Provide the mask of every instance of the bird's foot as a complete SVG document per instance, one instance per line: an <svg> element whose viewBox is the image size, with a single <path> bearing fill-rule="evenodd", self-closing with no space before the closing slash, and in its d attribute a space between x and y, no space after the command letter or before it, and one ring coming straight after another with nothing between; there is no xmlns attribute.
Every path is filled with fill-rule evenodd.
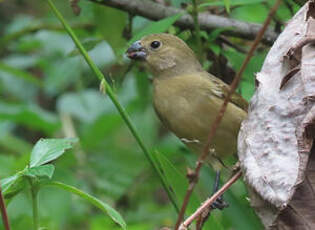
<svg viewBox="0 0 315 230"><path fill-rule="evenodd" d="M218 197L214 202L214 203L211 204L211 208L214 209L216 209L223 210L223 209L228 207L229 205L223 198L222 196Z"/></svg>

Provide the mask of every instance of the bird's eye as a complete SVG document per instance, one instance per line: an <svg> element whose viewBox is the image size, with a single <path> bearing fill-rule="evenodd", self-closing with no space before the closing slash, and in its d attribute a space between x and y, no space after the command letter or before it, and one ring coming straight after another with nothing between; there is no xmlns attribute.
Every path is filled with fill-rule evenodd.
<svg viewBox="0 0 315 230"><path fill-rule="evenodd" d="M154 41L149 45L154 49L156 49L160 47L161 43L158 41Z"/></svg>

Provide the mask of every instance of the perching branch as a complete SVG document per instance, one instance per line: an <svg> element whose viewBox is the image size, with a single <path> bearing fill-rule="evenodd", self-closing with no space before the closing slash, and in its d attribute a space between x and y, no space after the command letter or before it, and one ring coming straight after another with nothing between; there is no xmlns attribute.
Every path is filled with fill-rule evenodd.
<svg viewBox="0 0 315 230"><path fill-rule="evenodd" d="M235 77L230 87L230 89L218 114L215 120L212 125L209 133L208 140L206 144L202 155L198 159L197 163L196 168L193 174L195 178L190 180L190 181L178 218L176 223L175 228L177 230L182 220L187 206L191 195L194 188L198 181L199 177L200 170L206 157L208 156L211 143L213 138L226 110L228 103L230 100L231 96L235 91L237 87L243 73L246 67L254 53L266 30L272 18L281 2L281 0L277 0L277 1L270 11L266 20L263 26L257 35L254 42L251 47L239 71Z"/></svg>
<svg viewBox="0 0 315 230"><path fill-rule="evenodd" d="M159 20L181 12L185 14L174 24L184 29L194 29L194 21L191 15L185 12L184 10L159 4L151 1L145 0L88 0L100 4L116 8L133 14L142 16L152 20ZM261 25L252 23L248 23L232 19L207 13L201 13L198 18L200 29L208 31L219 28L224 28L225 30L221 34L232 36L248 39L254 39L258 32L262 27ZM270 29L268 29L262 38L262 42L266 44L272 44L275 40L277 38L278 34Z"/></svg>
<svg viewBox="0 0 315 230"><path fill-rule="evenodd" d="M187 228L192 222L194 220L202 214L206 209L210 207L210 205L228 189L241 177L242 173L243 172L239 171L214 194L203 203L195 212L180 225L179 230L187 230Z"/></svg>

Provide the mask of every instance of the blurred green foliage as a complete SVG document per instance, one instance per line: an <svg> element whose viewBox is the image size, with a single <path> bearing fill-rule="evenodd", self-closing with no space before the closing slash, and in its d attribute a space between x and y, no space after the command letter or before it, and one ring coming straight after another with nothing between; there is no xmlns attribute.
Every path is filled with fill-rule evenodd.
<svg viewBox="0 0 315 230"><path fill-rule="evenodd" d="M21 191L15 196L7 200L11 225L13 230L32 229L32 202L28 183L18 183L23 172L23 177L52 179L67 184L60 190L63 185L43 186L39 192L40 226L49 229L88 229L92 230L107 229L121 229L111 218L95 207L101 208L92 201L94 199L116 209L127 223L127 228L132 230L157 229L163 226L173 226L176 219L176 212L166 195L158 178L128 130L124 122L108 98L99 92L99 83L75 47L73 42L52 13L45 1L29 0L0 1L0 88L0 179L8 178L7 183L14 182L19 186L13 187L11 195ZM183 39L196 51L196 42L191 32L170 25L178 16L155 23L139 16L129 16L126 12L95 4L89 1L80 1L81 12L80 16L74 16L68 1L55 0L56 4L73 28L94 62L101 70L131 117L146 145L155 153L180 205L186 185L185 172L187 165L193 167L196 159L177 139L162 127L154 113L151 103L151 76L140 64L131 62L123 55L128 43L143 34L166 31L177 34ZM219 40L221 29L210 32L201 31L203 52L207 59L204 63L205 68L227 82L240 67L245 54L239 50L247 50L251 42L237 38L227 38L238 48L232 47ZM230 207L222 212L214 211L204 229L217 229L258 230L263 228L246 198L247 193L243 182L239 181L225 194L225 199L230 203ZM199 2L201 11L209 11L228 17L249 22L262 23L274 1L222 0L205 0ZM32 148L34 155L39 138L71 138L76 136L79 141L71 151L57 157L42 159L41 164L31 164L32 170L25 168L31 158ZM245 71L238 91L249 100L254 91L254 74L259 71L269 47L261 45ZM214 175L208 167L202 169L201 181L196 190L187 214L191 212L211 193ZM285 0L273 21L273 27L281 30L286 22L299 7L291 0ZM87 197L92 196L90 202L86 202L71 193L69 185L84 191ZM169 4L175 7L191 4L190 0L168 0Z"/></svg>

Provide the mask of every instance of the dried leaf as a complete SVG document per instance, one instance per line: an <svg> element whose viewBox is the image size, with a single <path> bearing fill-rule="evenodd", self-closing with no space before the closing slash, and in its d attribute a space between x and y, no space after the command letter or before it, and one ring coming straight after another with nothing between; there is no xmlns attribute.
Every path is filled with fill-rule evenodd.
<svg viewBox="0 0 315 230"><path fill-rule="evenodd" d="M266 229L296 229L300 230L309 229L315 229L315 220L314 216L315 204L315 148L311 152L315 134L315 48L314 43L315 39L315 0L311 0L294 16L271 49L267 56L261 71L257 76L258 85L256 92L251 101L248 118L243 122L239 137L239 151L240 164L249 187L252 205L261 219Z"/></svg>

